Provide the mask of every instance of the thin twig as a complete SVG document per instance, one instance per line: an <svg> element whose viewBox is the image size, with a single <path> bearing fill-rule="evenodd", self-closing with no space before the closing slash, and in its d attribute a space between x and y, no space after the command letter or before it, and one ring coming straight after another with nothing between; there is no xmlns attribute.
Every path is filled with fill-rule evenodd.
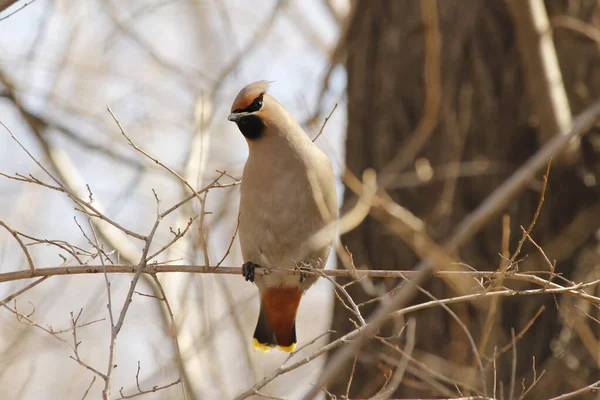
<svg viewBox="0 0 600 400"><path fill-rule="evenodd" d="M45 276L33 282L21 289L16 292L13 293L0 301L0 306L3 306L17 297L34 287L46 280L49 276Z"/></svg>
<svg viewBox="0 0 600 400"><path fill-rule="evenodd" d="M323 132L323 131L329 120L337 108L338 107L338 103L335 103L335 104L328 116L325 119L318 133L313 140L314 143L319 137L320 137Z"/></svg>
<svg viewBox="0 0 600 400"><path fill-rule="evenodd" d="M6 224L1 218L0 221L0 226L4 227L15 239L18 243L22 250L27 260L32 277L35 270L35 266L32 258L26 246L19 236L19 233Z"/></svg>
<svg viewBox="0 0 600 400"><path fill-rule="evenodd" d="M97 377L98 376L94 375L90 384L84 394L81 400L85 400L88 394L91 389L97 378Z"/></svg>
<svg viewBox="0 0 600 400"><path fill-rule="evenodd" d="M536 223L542 208L545 199L545 195L551 166L552 162L551 158L547 165L545 173L542 178L542 186L538 202L535 213L529 226L524 232L521 238L518 243L517 247L510 259L510 263L514 263L517 257L520 253L523 245L527 238L531 233Z"/></svg>
<svg viewBox="0 0 600 400"><path fill-rule="evenodd" d="M514 342L513 340L499 351L497 351L493 356L497 358L512 348L526 333L545 309L545 306L541 306L536 313L527 323L521 330L514 338Z"/></svg>
<svg viewBox="0 0 600 400"><path fill-rule="evenodd" d="M416 319L412 317L408 319L407 327L405 353L399 360L396 369L390 379L388 387L379 395L373 399L384 400L392 396L400 384L408 367L415 345L416 339L415 340L416 330Z"/></svg>
<svg viewBox="0 0 600 400"><path fill-rule="evenodd" d="M164 290L156 274L153 274L152 277L161 295L169 316L171 325L169 331L169 335L173 337L173 344L180 375L180 379L184 378L186 374L185 366L181 355L181 348L179 342L178 335L178 331L173 312L165 291ZM182 385L183 395L184 400L187 400L186 385ZM186 382L190 379L186 377Z"/></svg>
<svg viewBox="0 0 600 400"><path fill-rule="evenodd" d="M511 372L510 379L509 400L514 400L514 393L516 376L517 360L517 348L514 328L511 328L512 346Z"/></svg>
<svg viewBox="0 0 600 400"><path fill-rule="evenodd" d="M171 387L181 383L181 379L177 379L177 380L168 384L160 386L155 386L151 389L143 391L129 395L124 395L122 392L120 393L121 397L118 397L117 400L129 399L134 398L148 394L157 392Z"/></svg>
<svg viewBox="0 0 600 400"><path fill-rule="evenodd" d="M35 2L37 0L31 0L29 1L25 1L22 6L9 13L5 16L4 17L0 17L0 22L14 15L24 9L28 6ZM0 8L0 12L4 10L10 6L18 0L9 0L7 1L2 3Z"/></svg>

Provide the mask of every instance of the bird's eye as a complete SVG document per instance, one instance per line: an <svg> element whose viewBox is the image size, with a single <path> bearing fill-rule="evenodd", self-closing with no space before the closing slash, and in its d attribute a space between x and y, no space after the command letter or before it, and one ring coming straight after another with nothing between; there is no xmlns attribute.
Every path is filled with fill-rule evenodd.
<svg viewBox="0 0 600 400"><path fill-rule="evenodd" d="M256 98L252 103L252 104L245 109L245 111L250 112L254 112L260 110L263 104L263 94L262 94Z"/></svg>

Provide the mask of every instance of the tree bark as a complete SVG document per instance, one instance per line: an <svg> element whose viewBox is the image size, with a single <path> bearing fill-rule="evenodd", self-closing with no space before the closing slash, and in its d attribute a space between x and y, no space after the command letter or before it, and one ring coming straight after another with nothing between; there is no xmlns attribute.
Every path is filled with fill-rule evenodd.
<svg viewBox="0 0 600 400"><path fill-rule="evenodd" d="M439 243L508 176L538 150L539 122L528 91L520 48L508 5L502 0L434 0L436 24L432 25L426 0L356 0L346 38L348 85L348 122L346 158L348 169L359 177L366 168L375 168L392 198L427 223L428 233ZM544 295L532 297L500 299L494 314L492 302L478 302L450 307L467 328L477 346L487 374L482 378L472 348L462 326L443 308L422 311L416 315L416 348L395 397L455 396L461 393L481 393L485 384L491 396L495 373L498 396L508 397L512 378L516 382L515 396L519 396L523 378L527 387L542 370L547 372L526 398L541 399L578 389L600 379L596 342L598 326L576 306L597 317L591 306L569 299ZM575 164L552 167L544 205L532 235L551 260L556 260L556 272L576 281L589 281L598 278L600 261L598 237L593 234L600 228L600 216L594 211L600 200L600 134L594 130L582 139ZM600 55L597 44L573 30L558 29L552 34L572 114L576 115L600 95ZM408 269L419 261L413 251L369 217L356 229L343 236L342 241L353 254L356 266L377 269ZM349 397L366 398L378 392L401 356L374 338L359 352ZM478 270L494 270L502 265L503 215L498 215L455 257ZM528 226L539 202L541 183L539 179L503 211L509 217L511 253L521 237L521 226ZM600 15L600 7L595 0L546 0L548 16L568 15L593 25ZM379 288L392 289L398 282L374 280L375 289L357 283L347 289L357 303L373 298ZM519 271L548 270L536 248L526 243L520 256L529 256L518 265ZM340 336L355 328L351 314L336 301L332 328ZM524 329L540 309L541 313L517 343L515 363L512 349L497 358L495 372L490 361L495 351L511 343L511 335ZM334 395L345 395L352 366L350 362L344 374L328 388ZM452 296L452 290L439 280L432 280L425 288L438 298ZM407 321L394 321L381 332L381 337L398 334ZM366 317L377 306L376 302L360 309ZM430 56L436 51L435 34L440 41L439 60ZM354 194L347 189L344 203L353 202ZM396 343L402 349L406 340L401 334ZM424 118L431 120L424 129ZM417 152L406 151L416 145Z"/></svg>

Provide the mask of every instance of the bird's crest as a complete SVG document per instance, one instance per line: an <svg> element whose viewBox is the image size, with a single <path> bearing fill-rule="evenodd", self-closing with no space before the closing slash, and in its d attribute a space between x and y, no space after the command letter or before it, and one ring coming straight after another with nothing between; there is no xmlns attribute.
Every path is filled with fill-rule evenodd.
<svg viewBox="0 0 600 400"><path fill-rule="evenodd" d="M246 86L239 92L234 101L231 108L231 112L238 110L243 110L250 106L256 98L267 91L271 82L264 80L251 83Z"/></svg>

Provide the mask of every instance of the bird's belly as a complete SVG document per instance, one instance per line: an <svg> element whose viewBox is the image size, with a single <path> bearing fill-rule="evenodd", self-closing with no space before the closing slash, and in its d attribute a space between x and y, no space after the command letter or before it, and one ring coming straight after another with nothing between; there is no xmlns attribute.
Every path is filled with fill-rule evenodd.
<svg viewBox="0 0 600 400"><path fill-rule="evenodd" d="M243 200L255 202L255 206L246 208L253 211L240 214L240 238L242 245L242 250L245 261L252 261L269 268L291 268L301 263L313 263L319 258L323 257L323 251L319 250L307 253L306 249L307 241L326 224L309 193L299 193L292 194L276 190L258 193L251 197ZM322 260L323 265L326 260Z"/></svg>

